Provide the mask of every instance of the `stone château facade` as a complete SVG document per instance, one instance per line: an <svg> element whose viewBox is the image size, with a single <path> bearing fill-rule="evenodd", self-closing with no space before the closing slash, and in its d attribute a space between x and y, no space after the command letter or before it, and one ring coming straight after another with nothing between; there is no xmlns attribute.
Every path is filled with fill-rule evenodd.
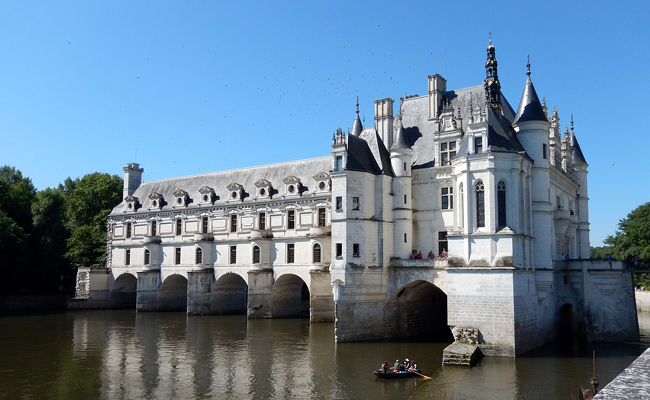
<svg viewBox="0 0 650 400"><path fill-rule="evenodd" d="M124 199L109 216L109 259L106 271L80 271L81 281L93 274L96 297L113 306L135 302L138 311L184 309L190 314L246 313L251 318L296 316L308 312L312 321L334 321L337 340L346 341L435 333L449 339L451 327L469 327L478 331L480 343L492 343L484 352L502 355L518 355L557 337L566 324L593 340L635 337L634 325L605 315L611 306L624 318L635 320L633 295L629 309L630 277L620 264L604 266L589 263L588 166L572 127L562 132L557 108L550 112L537 95L528 70L522 97L515 110L501 93L494 45L487 48L486 77L482 85L453 90L441 75L429 75L427 95L401 98L398 106L389 98L374 101L374 127L363 127L358 110L351 132L336 131L332 140L332 156L141 183L142 170L137 163L125 166Z"/></svg>

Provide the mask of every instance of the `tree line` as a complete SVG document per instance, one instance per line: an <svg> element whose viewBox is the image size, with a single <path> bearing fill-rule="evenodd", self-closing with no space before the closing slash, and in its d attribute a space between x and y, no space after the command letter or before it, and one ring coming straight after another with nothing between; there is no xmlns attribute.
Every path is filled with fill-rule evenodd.
<svg viewBox="0 0 650 400"><path fill-rule="evenodd" d="M608 235L604 242L605 246L595 247L591 247L591 258L600 259L612 259L625 260L630 268L641 270L650 270L650 202L639 206L628 214L627 217L620 220L618 226L618 230L612 235ZM634 274L635 278L635 285L650 291L650 274Z"/></svg>
<svg viewBox="0 0 650 400"><path fill-rule="evenodd" d="M0 270L3 275L0 279L0 294L36 294L73 293L77 267L104 267L106 258L106 217L115 206L121 202L123 183L122 179L116 175L95 172L76 179L68 178L56 187L37 191L30 179L14 167L5 165L0 170Z"/></svg>

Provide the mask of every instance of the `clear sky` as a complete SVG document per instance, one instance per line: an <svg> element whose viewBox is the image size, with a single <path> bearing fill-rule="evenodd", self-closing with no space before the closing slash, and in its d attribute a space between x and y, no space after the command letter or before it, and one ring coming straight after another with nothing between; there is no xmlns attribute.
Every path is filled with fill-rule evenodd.
<svg viewBox="0 0 650 400"><path fill-rule="evenodd" d="M484 64L490 31L496 49L501 85L505 96L516 109L526 80L526 55L530 55L533 81L540 97L545 97L549 108L558 107L563 129L574 113L576 135L589 165L591 245L598 245L632 209L650 200L647 180L649 100L650 36L647 19L650 9L648 1L537 1L358 1L24 1L0 1L0 162L20 169L40 190L95 171L121 175L124 164L135 161L145 169L144 181L321 156L330 154L332 133L339 127L347 130L353 123L356 95L360 100L360 112L368 125L373 123L373 100L389 97L427 93L427 75L438 73L447 78L449 90L481 84L485 76Z"/></svg>

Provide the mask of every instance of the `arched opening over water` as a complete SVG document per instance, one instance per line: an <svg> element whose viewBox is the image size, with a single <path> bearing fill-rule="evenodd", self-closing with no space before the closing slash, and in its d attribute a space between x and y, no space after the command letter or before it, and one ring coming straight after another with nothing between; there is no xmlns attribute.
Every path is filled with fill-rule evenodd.
<svg viewBox="0 0 650 400"><path fill-rule="evenodd" d="M306 284L301 278L296 275L290 274L280 276L274 283L271 294L272 296L272 318L303 317L309 317L310 301L310 293Z"/></svg>
<svg viewBox="0 0 650 400"><path fill-rule="evenodd" d="M248 286L242 277L234 273L227 273L219 278L216 282L213 288L210 296L211 304L210 308L211 314L222 315L246 314L247 308Z"/></svg>
<svg viewBox="0 0 650 400"><path fill-rule="evenodd" d="M161 285L158 296L159 311L187 311L187 279L181 275L173 274L166 278Z"/></svg>
<svg viewBox="0 0 650 400"><path fill-rule="evenodd" d="M447 295L438 287L428 282L421 280L416 280L400 288L388 302L385 307L386 322L395 326L396 331L394 336L404 337L415 336L425 336L429 340L440 342L453 342L453 336L447 322Z"/></svg>
<svg viewBox="0 0 650 400"><path fill-rule="evenodd" d="M578 331L578 323L577 312L575 308L572 304L566 303L558 310L556 322L557 330L557 337L560 339L566 339L570 340L574 339L577 335Z"/></svg>
<svg viewBox="0 0 650 400"><path fill-rule="evenodd" d="M111 307L121 309L136 309L137 285L137 278L133 275L129 273L124 273L117 277L113 284L110 296Z"/></svg>

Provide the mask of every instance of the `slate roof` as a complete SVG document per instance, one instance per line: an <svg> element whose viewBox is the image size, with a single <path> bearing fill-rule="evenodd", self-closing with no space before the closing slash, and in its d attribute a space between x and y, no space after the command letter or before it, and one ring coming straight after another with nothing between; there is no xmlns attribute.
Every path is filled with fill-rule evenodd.
<svg viewBox="0 0 650 400"><path fill-rule="evenodd" d="M345 169L355 171L368 172L377 175L382 174L382 169L379 165L377 160L370 147L368 142L362 138L350 134L347 137L347 160ZM369 138L367 134L365 138ZM377 153L379 155L378 150Z"/></svg>
<svg viewBox="0 0 650 400"><path fill-rule="evenodd" d="M574 134L573 136L572 155L573 163L577 165L588 166L588 163L587 163L576 138Z"/></svg>
<svg viewBox="0 0 650 400"><path fill-rule="evenodd" d="M515 124L528 121L548 121L546 114L544 111L533 84L529 74L528 76L519 106L518 110L513 122Z"/></svg>
<svg viewBox="0 0 650 400"><path fill-rule="evenodd" d="M272 195L283 194L285 185L283 180L289 176L295 176L300 179L302 187L302 196L310 194L317 189L315 180L313 176L321 172L328 173L331 169L331 156L316 158L230 170L152 181L142 183L132 195L140 200L141 210L145 210L151 206L150 194L157 193L162 194L166 203L161 210L171 210L174 198L174 192L180 189L187 192L190 199L189 208L197 205L201 199L200 189L206 186L214 189L217 198L215 205L223 204L229 197L227 186L234 182L243 186L244 194L244 203L251 201L256 189L255 183L261 179L265 179L271 182L273 190ZM122 215L124 201L113 209L111 215Z"/></svg>

